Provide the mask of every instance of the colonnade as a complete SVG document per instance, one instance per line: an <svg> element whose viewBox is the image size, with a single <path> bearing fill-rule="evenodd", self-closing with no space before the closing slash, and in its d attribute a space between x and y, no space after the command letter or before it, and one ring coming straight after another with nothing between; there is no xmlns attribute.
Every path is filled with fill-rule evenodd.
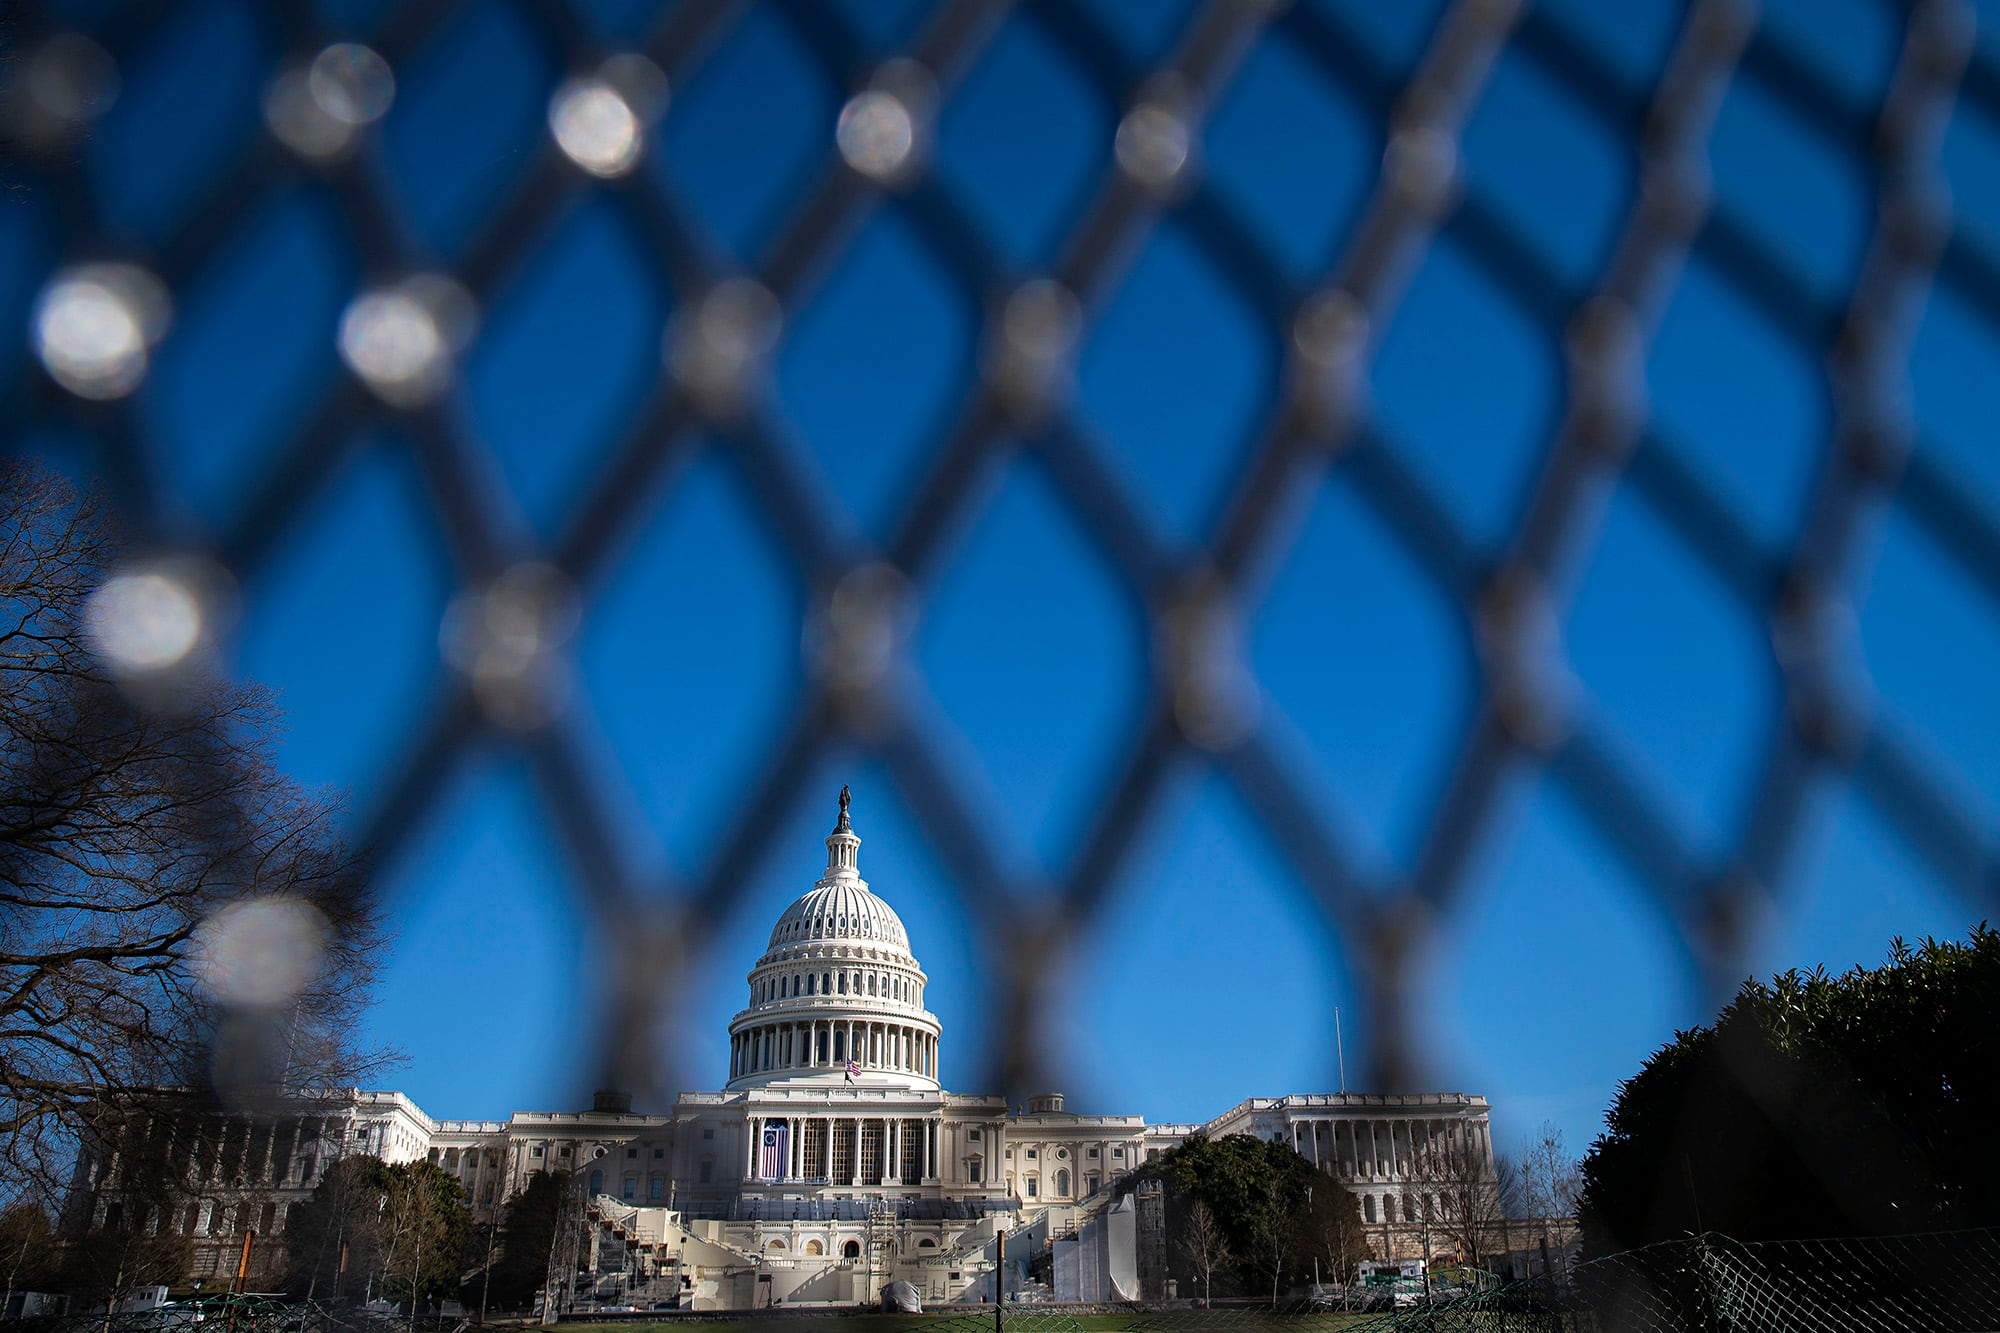
<svg viewBox="0 0 2000 1333"><path fill-rule="evenodd" d="M747 1147L744 1179L861 1186L933 1183L939 1175L940 1121L925 1118L804 1116L772 1117L751 1114L744 1123ZM786 1128L780 1175L769 1171L765 1160L762 1129L781 1124Z"/></svg>
<svg viewBox="0 0 2000 1333"><path fill-rule="evenodd" d="M1331 1174L1358 1180L1402 1181L1422 1174L1426 1163L1434 1171L1449 1157L1470 1153L1486 1172L1494 1165L1489 1125L1482 1119L1403 1117L1377 1118L1339 1117L1298 1117L1289 1123L1294 1149Z"/></svg>
<svg viewBox="0 0 2000 1333"><path fill-rule="evenodd" d="M935 1079L938 1037L922 1028L866 1019L838 1019L767 1023L747 1029L731 1038L730 1079L754 1073L799 1069L841 1069L850 1059L862 1068L904 1072Z"/></svg>

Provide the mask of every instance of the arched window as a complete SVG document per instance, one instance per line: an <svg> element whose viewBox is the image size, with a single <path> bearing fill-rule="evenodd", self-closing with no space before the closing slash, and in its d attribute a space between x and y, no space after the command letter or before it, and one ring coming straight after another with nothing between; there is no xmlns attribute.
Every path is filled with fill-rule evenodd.
<svg viewBox="0 0 2000 1333"><path fill-rule="evenodd" d="M1070 1180L1069 1173L1065 1168L1057 1172L1055 1178L1055 1193L1057 1197L1068 1197L1070 1190L1069 1182Z"/></svg>
<svg viewBox="0 0 2000 1333"><path fill-rule="evenodd" d="M848 978L847 974L841 974L839 980L839 993L846 994L848 989Z"/></svg>
<svg viewBox="0 0 2000 1333"><path fill-rule="evenodd" d="M817 994L818 986L818 980L816 976L808 976L807 983L807 994Z"/></svg>
<svg viewBox="0 0 2000 1333"><path fill-rule="evenodd" d="M856 1240L849 1240L843 1245L842 1254L844 1258L860 1258L860 1243Z"/></svg>
<svg viewBox="0 0 2000 1333"><path fill-rule="evenodd" d="M767 1253L784 1253L786 1250L785 1242L781 1239L773 1239L767 1244L766 1249Z"/></svg>
<svg viewBox="0 0 2000 1333"><path fill-rule="evenodd" d="M931 1238L925 1237L918 1240L918 1249L933 1249L937 1248L937 1242Z"/></svg>
<svg viewBox="0 0 2000 1333"><path fill-rule="evenodd" d="M593 1170L589 1177L589 1193L594 1196L602 1192L603 1180L603 1174L601 1170Z"/></svg>
<svg viewBox="0 0 2000 1333"><path fill-rule="evenodd" d="M805 1246L805 1255L815 1257L822 1256L824 1252L822 1244L818 1239L809 1239Z"/></svg>
<svg viewBox="0 0 2000 1333"><path fill-rule="evenodd" d="M872 974L868 979L868 993L871 997L876 995L876 979Z"/></svg>

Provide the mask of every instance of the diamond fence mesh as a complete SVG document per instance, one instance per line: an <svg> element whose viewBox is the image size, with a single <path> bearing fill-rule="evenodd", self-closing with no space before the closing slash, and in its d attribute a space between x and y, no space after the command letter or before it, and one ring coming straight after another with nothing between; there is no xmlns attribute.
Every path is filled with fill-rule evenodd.
<svg viewBox="0 0 2000 1333"><path fill-rule="evenodd" d="M1422 1079L1418 958L1464 889L1516 774L1544 771L1616 853L1667 927L1658 941L1722 995L1741 975L1759 913L1800 856L1815 783L1846 779L1938 880L1982 914L1996 901L1990 821L1843 670L1850 576L1869 514L1892 502L1989 600L2000 593L2000 515L1922 442L1901 388L1913 321L1932 285L2000 327L2000 260L1941 188L1940 134L1954 112L2000 118L2000 66L1956 3L1891 5L1898 54L1879 96L1860 99L1741 2L1698 0L1680 14L1664 61L1647 74L1610 59L1561 14L1500 0L1447 5L1408 66L1380 56L1338 6L1219 0L1192 6L1161 57L1142 62L1085 6L956 0L926 10L894 53L875 52L840 9L801 1L674 5L621 44L582 5L526 0L517 7L551 67L579 73L550 96L549 123L448 258L402 222L375 126L395 79L475 4L421 0L379 14L295 4L259 8L261 121L188 120L180 134L203 151L166 162L193 202L147 241L107 215L88 149L106 87L202 10L174 4L25 5L7 15L9 187L56 225L30 337L12 344L0 430L16 452L81 439L143 544L253 580L366 430L413 465L455 585L455 612L421 726L378 759L354 816L359 841L385 859L425 827L455 766L487 744L525 756L540 807L578 868L574 909L609 953L599 1065L605 1082L668 1091L688 971L825 754L852 745L880 758L1001 965L985 996L999 1044L979 1086L1050 1086L1046 970L1102 911L1176 764L1205 764L1238 794L1336 940L1374 1040L1364 1081L1386 1089ZM728 824L702 870L669 880L643 873L564 687L565 627L702 449L726 456L805 594L799 629L808 668L781 733L727 794ZM1042 470L1144 616L1148 662L1129 686L1143 712L1047 893L1031 894L911 692L904 630L996 470L1026 458ZM1296 541L1301 500L1342 478L1451 609L1476 689L1407 867L1371 869L1279 754L1243 640L1248 597ZM1565 661L1554 629L1604 529L1611 486L1637 493L1736 611L1763 627L1778 703L1754 740L1752 793L1724 846L1699 840L1628 763ZM537 536L493 495L488 444L457 400L458 349L503 321L502 291L526 250L582 198L608 200L675 304L653 381L576 498ZM900 217L980 321L971 363L880 543L860 541L827 514L767 376L794 316L878 210ZM332 355L254 452L246 499L210 522L171 502L167 461L141 409L150 340L250 212L295 181L359 259ZM1076 353L1146 238L1171 220L1261 325L1269 376L1208 527L1192 543L1167 540L1073 395ZM1446 240L1564 366L1561 410L1543 438L1525 502L1497 541L1471 531L1372 408L1368 374L1418 262ZM1641 367L1691 255L1805 362L1823 367L1827 414L1804 521L1780 544L1746 524L1720 482L1647 413ZM667 91L685 86L752 14L778 22L843 99L835 129L754 264L725 259L661 172L628 171ZM938 158L938 120L1006 23L1029 23L1117 119L1111 150L1040 273L1006 261ZM1365 111L1382 151L1364 203L1308 280L1294 279L1200 160L1203 120L1266 41ZM1463 171L1461 135L1503 53L1523 58L1635 163L1612 247L1579 281ZM1786 246L1713 192L1704 154L1721 98L1748 81L1865 177L1872 196L1862 261L1836 293L1802 277ZM1750 1274L1748 1250L1702 1248L1725 1272Z"/></svg>
<svg viewBox="0 0 2000 1333"><path fill-rule="evenodd" d="M1362 1328L1610 1330L1712 1330L1795 1329L1852 1331L1898 1329L1982 1330L2000 1326L2000 1235L1984 1230L1884 1238L1742 1243L1715 1234L1650 1246L1578 1265L1559 1285L1541 1279L1392 1312L1353 1326Z"/></svg>

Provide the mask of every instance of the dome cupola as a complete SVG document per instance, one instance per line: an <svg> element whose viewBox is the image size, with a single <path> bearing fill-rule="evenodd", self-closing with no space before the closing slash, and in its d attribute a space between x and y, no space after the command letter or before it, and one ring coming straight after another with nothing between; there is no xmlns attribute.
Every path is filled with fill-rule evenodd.
<svg viewBox="0 0 2000 1333"><path fill-rule="evenodd" d="M749 1003L731 1022L730 1088L836 1083L937 1090L938 1020L923 1005L927 977L911 953L907 933L897 913L870 889L858 872L859 837L850 824L850 790L841 788L838 821L826 840L826 870L813 888L789 905L773 927L766 952L749 973Z"/></svg>

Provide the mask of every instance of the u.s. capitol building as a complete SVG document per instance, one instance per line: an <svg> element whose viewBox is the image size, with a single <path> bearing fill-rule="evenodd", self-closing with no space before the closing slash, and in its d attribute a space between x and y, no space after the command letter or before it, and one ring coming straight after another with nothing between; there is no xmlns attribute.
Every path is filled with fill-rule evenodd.
<svg viewBox="0 0 2000 1333"><path fill-rule="evenodd" d="M191 1198L172 1222L196 1237L198 1272L223 1273L234 1264L243 1230L274 1237L332 1160L363 1152L394 1162L428 1157L462 1181L475 1214L488 1218L540 1170L572 1173L607 1245L594 1259L711 1308L869 1301L885 1282L907 1279L927 1301L976 1300L991 1293L996 1231L1026 1232L1044 1244L1098 1227L1115 1208L1110 1184L1192 1134L1282 1138L1359 1198L1363 1221L1377 1254L1413 1252L1427 1188L1411 1169L1433 1145L1470 1147L1490 1174L1492 1156L1486 1099L1462 1094L1316 1094L1246 1099L1203 1124L1150 1124L1140 1115L1077 1115L1052 1093L1010 1112L1004 1096L947 1092L938 1081L944 1029L925 1003L928 981L897 912L862 879L845 789L821 878L783 912L748 976L747 1005L730 1020L728 1079L719 1091L683 1092L667 1114L636 1112L620 1093L601 1092L588 1112L517 1112L505 1121L435 1121L399 1091L347 1091L287 1118L232 1120L216 1132L222 1149L195 1157ZM106 1151L80 1161L73 1200L102 1220L119 1193L115 1156ZM1114 1272L1108 1297L1134 1298Z"/></svg>

